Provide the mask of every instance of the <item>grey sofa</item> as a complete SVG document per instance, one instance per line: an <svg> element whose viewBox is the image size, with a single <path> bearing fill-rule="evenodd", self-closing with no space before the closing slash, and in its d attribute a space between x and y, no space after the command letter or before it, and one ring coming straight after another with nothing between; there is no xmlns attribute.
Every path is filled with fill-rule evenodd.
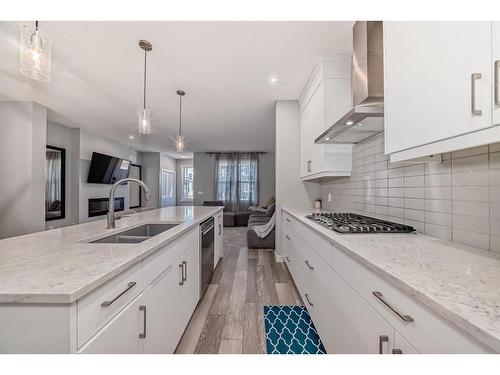
<svg viewBox="0 0 500 375"><path fill-rule="evenodd" d="M275 205L273 204L267 208L266 212L261 212L257 211L250 213L248 218L247 229L247 248L271 249L275 249L275 227L266 237L262 238L258 237L253 228L254 226L266 224L270 220L274 213L275 209Z"/></svg>

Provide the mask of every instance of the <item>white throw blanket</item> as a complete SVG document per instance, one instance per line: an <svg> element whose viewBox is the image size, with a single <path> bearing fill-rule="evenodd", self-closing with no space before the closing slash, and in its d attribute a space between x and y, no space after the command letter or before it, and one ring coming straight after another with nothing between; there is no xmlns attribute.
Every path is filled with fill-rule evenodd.
<svg viewBox="0 0 500 375"><path fill-rule="evenodd" d="M264 238L274 229L275 225L275 212L272 217L270 219L266 224L254 226L253 229L259 238Z"/></svg>
<svg viewBox="0 0 500 375"><path fill-rule="evenodd" d="M251 206L247 209L250 211L266 212L266 209L263 208L258 206Z"/></svg>

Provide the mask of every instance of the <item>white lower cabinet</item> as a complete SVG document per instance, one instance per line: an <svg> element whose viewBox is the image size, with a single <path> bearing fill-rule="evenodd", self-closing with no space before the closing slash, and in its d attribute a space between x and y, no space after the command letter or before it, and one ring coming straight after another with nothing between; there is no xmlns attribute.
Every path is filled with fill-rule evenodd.
<svg viewBox="0 0 500 375"><path fill-rule="evenodd" d="M283 211L283 246L286 263L308 310L327 352L330 353L389 354L446 353L490 353L490 349L410 297L378 276L330 242L329 247L324 243L325 239L287 213ZM410 315L411 319L403 321L404 314ZM399 315L388 307L404 313Z"/></svg>
<svg viewBox="0 0 500 375"><path fill-rule="evenodd" d="M198 302L200 282L199 275L199 253L198 242L194 242L190 248L165 270L134 300L129 304L80 349L79 353L127 353L168 354L173 353L185 329Z"/></svg>
<svg viewBox="0 0 500 375"><path fill-rule="evenodd" d="M138 354L143 352L143 341L139 337L138 329L142 318L142 313L138 308L144 300L140 297L125 308L115 317L79 351L80 353L91 354Z"/></svg>
<svg viewBox="0 0 500 375"><path fill-rule="evenodd" d="M214 231L215 229L214 251L214 270L216 266L217 267L219 260L222 258L223 254L223 214L222 212L216 216L215 219L215 226Z"/></svg>
<svg viewBox="0 0 500 375"><path fill-rule="evenodd" d="M419 354L419 352L404 338L396 331L395 330L394 344L394 348L392 352L394 354Z"/></svg>

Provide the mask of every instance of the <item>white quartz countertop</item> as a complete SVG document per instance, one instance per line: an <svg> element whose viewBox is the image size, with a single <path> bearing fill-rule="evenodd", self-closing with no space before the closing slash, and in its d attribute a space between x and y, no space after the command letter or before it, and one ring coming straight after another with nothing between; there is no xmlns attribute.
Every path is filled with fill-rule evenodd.
<svg viewBox="0 0 500 375"><path fill-rule="evenodd" d="M0 240L0 303L71 303L141 260L206 219L212 216L222 209L222 207L176 206L136 213L116 221L116 229L106 229L106 219ZM133 244L87 243L90 241L108 236L139 225L159 222L182 222L182 223L141 243Z"/></svg>
<svg viewBox="0 0 500 375"><path fill-rule="evenodd" d="M488 252L459 245L428 236L416 234L339 234L309 220L305 216L314 210L306 208L283 207L283 209L303 223L329 239L343 251L407 293L449 321L453 323L496 351L500 353L500 257Z"/></svg>

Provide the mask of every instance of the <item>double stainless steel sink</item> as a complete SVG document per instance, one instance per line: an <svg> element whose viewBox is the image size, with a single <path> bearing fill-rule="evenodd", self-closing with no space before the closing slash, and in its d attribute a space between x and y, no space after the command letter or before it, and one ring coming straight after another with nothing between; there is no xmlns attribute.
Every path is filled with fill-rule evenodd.
<svg viewBox="0 0 500 375"><path fill-rule="evenodd" d="M151 238L172 228L180 224L181 223L149 223L140 226L117 233L107 237L92 241L89 243L140 243Z"/></svg>

